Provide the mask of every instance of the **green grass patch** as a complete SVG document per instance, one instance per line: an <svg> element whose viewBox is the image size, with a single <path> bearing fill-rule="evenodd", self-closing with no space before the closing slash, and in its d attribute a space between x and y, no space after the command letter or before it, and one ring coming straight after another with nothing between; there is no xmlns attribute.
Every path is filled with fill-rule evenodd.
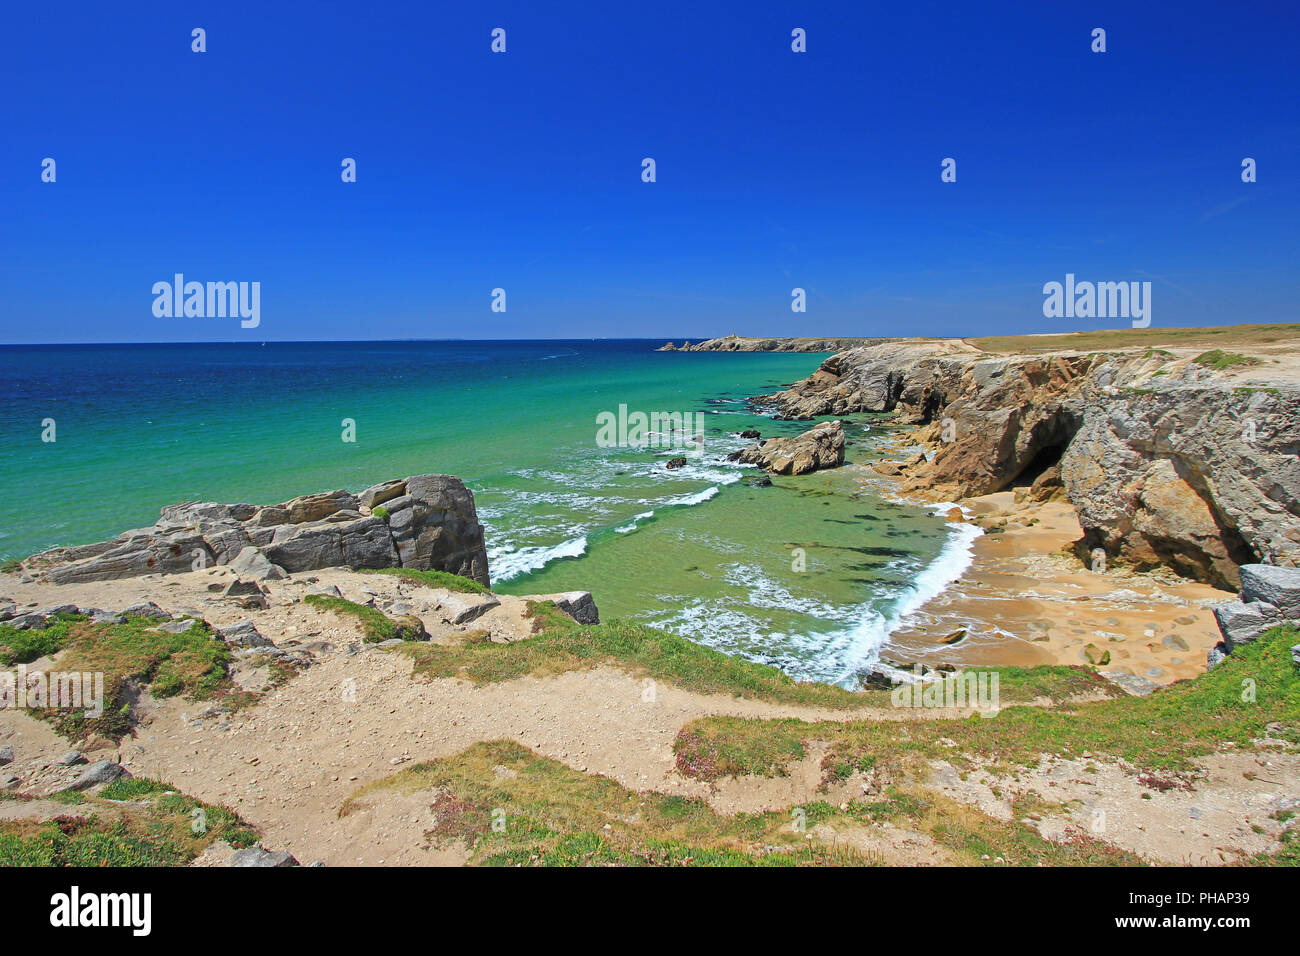
<svg viewBox="0 0 1300 956"><path fill-rule="evenodd" d="M427 792L435 823L425 836L432 846L461 846L475 865L530 866L756 866L864 865L891 862L879 854L854 848L849 835L885 822L926 833L949 849L954 863L987 864L1000 855L1007 864L1140 863L1139 858L1094 841L1069 841L1057 846L1022 824L997 822L970 808L927 795L892 790L886 797L854 802L843 809L821 801L762 813L718 814L703 799L632 791L605 777L582 773L507 740L476 744L454 756L414 766L362 788L346 801L339 815L346 816L365 804L392 796Z"/></svg>
<svg viewBox="0 0 1300 956"><path fill-rule="evenodd" d="M830 760L855 762L870 757L883 764L903 765L922 758L942 758L959 763L972 759L1026 766L1036 764L1043 753L1079 758L1084 752L1123 759L1143 771L1189 771L1193 759L1228 745L1247 746L1272 723L1271 736L1300 742L1300 679L1289 651L1299 635L1293 626L1275 628L1255 642L1239 648L1223 662L1203 675L1160 689L1146 698L1122 697L1049 709L1020 706L1004 707L996 716L893 722L872 721L818 722L709 717L684 726L674 747L680 771L706 778L742 774L779 775L801 756L808 741L827 741Z"/></svg>
<svg viewBox="0 0 1300 956"><path fill-rule="evenodd" d="M363 641L367 643L378 643L398 636L397 626L395 622L377 609L341 598L327 595L311 594L303 599L305 603L323 610L356 618L360 624L363 634Z"/></svg>
<svg viewBox="0 0 1300 956"><path fill-rule="evenodd" d="M0 624L0 665L10 667L56 653L66 645L74 628L88 619L83 616L58 616L46 628L19 630L7 624Z"/></svg>
<svg viewBox="0 0 1300 956"><path fill-rule="evenodd" d="M824 684L797 682L775 669L728 656L681 637L643 625L617 620L589 626L579 625L548 601L530 605L537 633L531 637L508 643L469 641L454 645L425 644L405 646L399 649L413 658L415 673L431 679L457 677L482 685L530 675L549 676L615 662L637 674L665 680L679 687L701 693L722 693L789 703L850 709L868 703L862 695Z"/></svg>
<svg viewBox="0 0 1300 956"><path fill-rule="evenodd" d="M57 653L55 671L103 675L103 714L89 718L82 709L33 708L32 715L50 721L60 733L73 740L92 732L117 740L129 732L133 724L132 702L138 689L149 686L156 697L183 695L194 700L234 693L228 677L229 651L224 642L215 639L205 622L197 622L188 632L173 634L154 629L162 622L147 618L132 618L121 624L94 624L81 615L57 618L46 628L20 631L0 624L0 664L10 666Z"/></svg>
<svg viewBox="0 0 1300 956"><path fill-rule="evenodd" d="M1193 359L1194 363L1216 370L1221 370L1237 366L1252 366L1260 364L1260 360L1239 353L1227 351L1220 349L1214 349L1200 354Z"/></svg>
<svg viewBox="0 0 1300 956"><path fill-rule="evenodd" d="M485 594L490 593L489 589L475 580L447 572L432 570L420 570L401 568L383 568L381 569L363 569L361 573L389 575L397 577L404 581L433 588L441 588L464 593Z"/></svg>
<svg viewBox="0 0 1300 956"><path fill-rule="evenodd" d="M212 843L220 840L238 848L256 843L257 832L228 807L203 803L158 781L125 779L110 784L97 796L78 794L68 814L42 823L21 820L0 822L0 866L112 866L186 866Z"/></svg>

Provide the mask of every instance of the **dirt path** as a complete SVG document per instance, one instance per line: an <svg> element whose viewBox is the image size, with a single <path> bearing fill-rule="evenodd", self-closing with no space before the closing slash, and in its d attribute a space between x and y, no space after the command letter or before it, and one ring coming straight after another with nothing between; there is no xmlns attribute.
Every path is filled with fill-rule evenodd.
<svg viewBox="0 0 1300 956"><path fill-rule="evenodd" d="M261 830L265 847L290 850L300 861L330 864L460 864L465 850L427 847L425 833L434 827L428 794L383 794L342 819L338 809L357 790L410 764L455 754L477 742L508 738L581 772L604 775L633 790L705 797L722 814L786 809L811 800L847 801L861 782L852 780L822 793L819 744L785 777L702 782L677 773L672 745L682 726L705 716L894 721L965 715L932 710L868 708L845 712L694 693L659 680L648 695L646 679L609 665L552 676L476 686L462 680L417 680L407 656L364 645L354 621L294 601L306 581L272 588L272 608L251 613L212 601L204 575L187 575L167 588L144 587L141 594L174 611L189 605L219 626L250 617L276 643L310 650L316 662L253 706L232 714L178 698L143 701L137 731L118 746L89 753L90 759L119 759L134 775L160 778L205 801L228 804ZM1268 814L1300 803L1300 757L1265 749L1253 753L1219 755L1204 762L1205 782L1194 790L1141 795L1147 789L1115 767L1077 768L1060 761L1018 774L960 776L938 764L928 785L993 816L1011 814L1009 794L1030 793L1061 807L1033 822L1046 835L1059 834L1066 824L1091 824L1098 808L1106 814L1104 839L1164 862L1220 863L1263 849L1281 825ZM80 769L58 767L57 760L72 748L46 724L18 711L0 711L0 746L13 746L16 759L0 773L14 776L37 798L67 785ZM818 835L877 855L883 862L913 864L945 862L948 854L923 835L885 826ZM339 571L321 574L314 587L333 582L347 595L363 599L362 589L397 588L395 578L381 583ZM122 607L122 597L107 602L94 585L84 594L39 594L43 606L65 602ZM381 601L396 596L420 604L421 595L394 592L377 595ZM418 606L426 620L437 623L436 611ZM515 618L502 613L503 629Z"/></svg>

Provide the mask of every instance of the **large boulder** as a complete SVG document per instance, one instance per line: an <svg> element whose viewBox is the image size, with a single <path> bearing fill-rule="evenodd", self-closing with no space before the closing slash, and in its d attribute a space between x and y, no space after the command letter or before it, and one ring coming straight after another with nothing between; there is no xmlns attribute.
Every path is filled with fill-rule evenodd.
<svg viewBox="0 0 1300 956"><path fill-rule="evenodd" d="M1230 653L1234 647L1252 642L1264 633L1283 622L1282 616L1276 607L1266 603L1256 601L1248 603L1238 601L1214 605L1212 611L1224 639L1226 651Z"/></svg>
<svg viewBox="0 0 1300 956"><path fill-rule="evenodd" d="M1264 602L1275 607L1287 618L1300 618L1300 569L1260 564L1245 564L1240 567L1241 597L1243 602Z"/></svg>
<svg viewBox="0 0 1300 956"><path fill-rule="evenodd" d="M845 436L840 420L822 423L794 438L774 438L730 455L729 460L755 465L775 474L799 475L821 469L835 467L844 462Z"/></svg>
<svg viewBox="0 0 1300 956"><path fill-rule="evenodd" d="M357 496L341 490L305 495L275 506L189 502L163 507L159 521L151 528L128 531L113 541L47 551L28 560L31 570L54 584L117 579L156 573L179 573L227 564L245 579L266 580L293 573L339 566L368 569L395 567L448 571L488 585L490 580L482 526L478 521L473 495L456 477L442 475L419 475L375 484ZM388 515L361 514L383 505Z"/></svg>
<svg viewBox="0 0 1300 956"><path fill-rule="evenodd" d="M256 580L277 580L285 577L285 571L279 566L274 564L258 549L251 545L242 549L238 554L229 564L230 568L238 575Z"/></svg>

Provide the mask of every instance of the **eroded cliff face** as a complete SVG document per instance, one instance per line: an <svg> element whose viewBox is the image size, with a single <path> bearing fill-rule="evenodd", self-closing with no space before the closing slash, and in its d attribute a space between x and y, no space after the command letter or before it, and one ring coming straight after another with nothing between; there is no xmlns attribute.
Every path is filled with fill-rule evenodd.
<svg viewBox="0 0 1300 956"><path fill-rule="evenodd" d="M1235 589L1238 564L1256 561L1288 565L1300 563L1300 389L1291 369L1275 369L1270 359L1219 370L1196 362L1197 351L1062 352L1027 355L992 355L960 341L885 344L848 350L828 358L812 377L781 393L756 399L789 420L867 412L895 412L927 454L902 471L903 491L936 501L990 493L1031 481L1054 467L1085 531L1083 547L1102 550L1109 558L1139 566L1166 565L1181 574Z"/></svg>

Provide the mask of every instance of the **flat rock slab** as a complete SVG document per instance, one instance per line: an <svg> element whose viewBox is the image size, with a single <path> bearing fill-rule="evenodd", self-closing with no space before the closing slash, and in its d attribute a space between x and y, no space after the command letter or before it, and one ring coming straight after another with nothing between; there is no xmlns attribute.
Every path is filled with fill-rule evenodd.
<svg viewBox="0 0 1300 956"><path fill-rule="evenodd" d="M124 767L112 761L104 760L90 765L73 783L70 788L74 790L85 790L101 784L106 784L123 777L130 777L131 775Z"/></svg>
<svg viewBox="0 0 1300 956"><path fill-rule="evenodd" d="M476 594L456 592L449 592L438 601L438 610L443 622L454 625L461 625L471 622L490 610L500 605L500 601L492 594Z"/></svg>

